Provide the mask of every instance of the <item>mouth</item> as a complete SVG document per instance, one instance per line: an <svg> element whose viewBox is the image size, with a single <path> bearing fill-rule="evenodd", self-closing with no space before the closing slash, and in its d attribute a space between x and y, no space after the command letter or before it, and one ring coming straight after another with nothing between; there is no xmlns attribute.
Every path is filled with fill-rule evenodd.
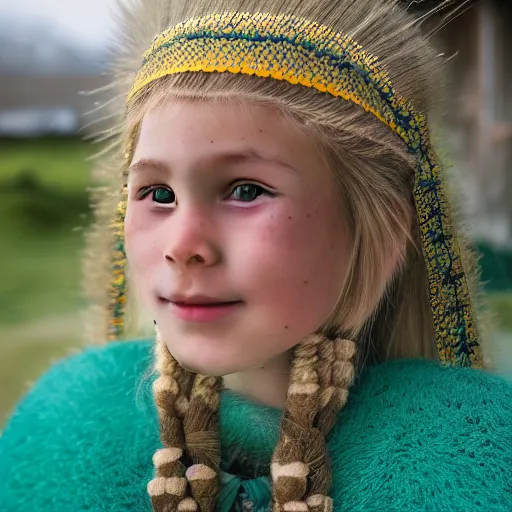
<svg viewBox="0 0 512 512"><path fill-rule="evenodd" d="M172 303L182 305L203 306L234 303L235 302L240 302L237 300L224 300L223 298L219 298L200 294L190 295L176 294L178 293L165 297L160 297L161 299L166 300Z"/></svg>
<svg viewBox="0 0 512 512"><path fill-rule="evenodd" d="M169 307L171 312L177 317L182 320L192 322L211 322L220 319L239 309L243 302L241 301L221 301L209 298L197 298L185 300L171 300L159 297L159 301L165 306Z"/></svg>

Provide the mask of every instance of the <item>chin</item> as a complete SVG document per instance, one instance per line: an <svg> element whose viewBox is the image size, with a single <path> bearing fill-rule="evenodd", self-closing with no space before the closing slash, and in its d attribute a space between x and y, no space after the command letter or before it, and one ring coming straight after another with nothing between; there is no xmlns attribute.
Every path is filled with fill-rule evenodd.
<svg viewBox="0 0 512 512"><path fill-rule="evenodd" d="M197 356L197 353L193 354L177 354L173 356L181 367L190 372L207 376L220 377L246 369L245 365L237 364L234 362L226 363L227 358L220 358L218 353L212 357L208 357L205 355L200 360Z"/></svg>
<svg viewBox="0 0 512 512"><path fill-rule="evenodd" d="M256 355L249 347L244 347L229 338L225 339L220 343L214 339L193 336L188 339L187 343L176 343L177 336L169 336L170 343L166 343L168 349L180 366L190 372L207 376L220 377L239 372L253 368L262 362L261 352Z"/></svg>
<svg viewBox="0 0 512 512"><path fill-rule="evenodd" d="M201 365L197 364L197 361L192 362L190 361L181 361L180 359L176 358L177 361L181 367L188 371L196 374L200 374L205 376L218 377L222 377L226 375L240 371L240 369L233 369L225 365L203 364Z"/></svg>

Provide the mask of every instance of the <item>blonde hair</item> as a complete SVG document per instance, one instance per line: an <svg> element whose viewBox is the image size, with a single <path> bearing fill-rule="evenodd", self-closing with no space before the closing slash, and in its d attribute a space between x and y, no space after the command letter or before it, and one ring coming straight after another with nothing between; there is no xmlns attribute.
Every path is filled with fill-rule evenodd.
<svg viewBox="0 0 512 512"><path fill-rule="evenodd" d="M90 254L94 254L95 270L86 267L86 274L105 279L97 269L99 251L108 255L109 223L116 204L124 167L122 144L148 111L176 98L186 101L214 100L248 102L271 107L312 136L328 163L339 190L340 212L347 220L352 238L352 251L336 310L320 329L303 340L294 348L289 390L282 421L281 436L272 460L274 511L327 510L330 474L325 438L348 397L348 388L364 362L413 357L437 358L428 294L426 268L421 251L411 186L416 163L403 142L383 124L356 105L304 87L257 77L210 73L183 73L152 81L130 105L119 127L106 134L116 137L106 168L113 190L102 190L97 206L97 224L90 238ZM187 18L229 10L291 14L324 24L355 39L386 68L398 93L431 118L435 113L444 64L414 20L396 0L290 0L188 1L152 0L125 7L121 35L116 52L115 84L123 103L139 68L141 56L157 33ZM192 375L177 364L161 339L157 339L155 356L158 378L154 384L154 395L160 418L163 449L154 454L156 477L148 486L155 510L213 510L219 487L220 443L217 430L220 378ZM390 254L398 254L398 265L391 279L387 270ZM113 101L114 112L125 104ZM90 289L103 289L93 284ZM112 173L113 164L119 171Z"/></svg>

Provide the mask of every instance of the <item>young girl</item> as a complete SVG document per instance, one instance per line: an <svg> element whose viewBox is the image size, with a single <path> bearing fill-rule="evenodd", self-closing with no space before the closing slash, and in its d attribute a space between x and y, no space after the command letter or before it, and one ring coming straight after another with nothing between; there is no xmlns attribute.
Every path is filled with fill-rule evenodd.
<svg viewBox="0 0 512 512"><path fill-rule="evenodd" d="M119 342L88 350L53 367L21 402L1 438L0 492L1 511L260 511L288 512L367 511L512 511L512 407L510 384L476 367L483 367L471 256L453 226L440 166L429 137L427 118L433 120L443 64L416 23L396 0L241 0L205 1L138 0L124 8L114 81L123 104L112 102L121 120L107 171L116 192L101 197L88 274L98 278L92 288L105 290L101 255L111 246L113 274L110 299L108 337L121 338L124 320L126 259L133 289L156 323L156 341Z"/></svg>

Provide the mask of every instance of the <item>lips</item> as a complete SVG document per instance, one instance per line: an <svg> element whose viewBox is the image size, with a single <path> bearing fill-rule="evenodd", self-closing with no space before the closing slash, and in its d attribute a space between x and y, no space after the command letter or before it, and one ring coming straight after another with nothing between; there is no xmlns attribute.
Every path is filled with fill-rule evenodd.
<svg viewBox="0 0 512 512"><path fill-rule="evenodd" d="M216 306L227 305L240 302L242 301L237 300L225 300L204 295L182 296L184 295L172 295L169 297L160 297L160 300L181 306Z"/></svg>
<svg viewBox="0 0 512 512"><path fill-rule="evenodd" d="M225 317L238 310L243 303L242 301L223 301L211 302L213 301L199 303L201 302L172 301L165 299L159 299L170 308L170 312L178 318L185 321L202 323L215 321ZM193 301L205 300L196 298Z"/></svg>
<svg viewBox="0 0 512 512"><path fill-rule="evenodd" d="M204 308L212 307L210 308L224 306L234 304L241 301L222 302L208 303L193 303L181 302L177 301L179 302L171 302L171 303L181 307L206 307Z"/></svg>

